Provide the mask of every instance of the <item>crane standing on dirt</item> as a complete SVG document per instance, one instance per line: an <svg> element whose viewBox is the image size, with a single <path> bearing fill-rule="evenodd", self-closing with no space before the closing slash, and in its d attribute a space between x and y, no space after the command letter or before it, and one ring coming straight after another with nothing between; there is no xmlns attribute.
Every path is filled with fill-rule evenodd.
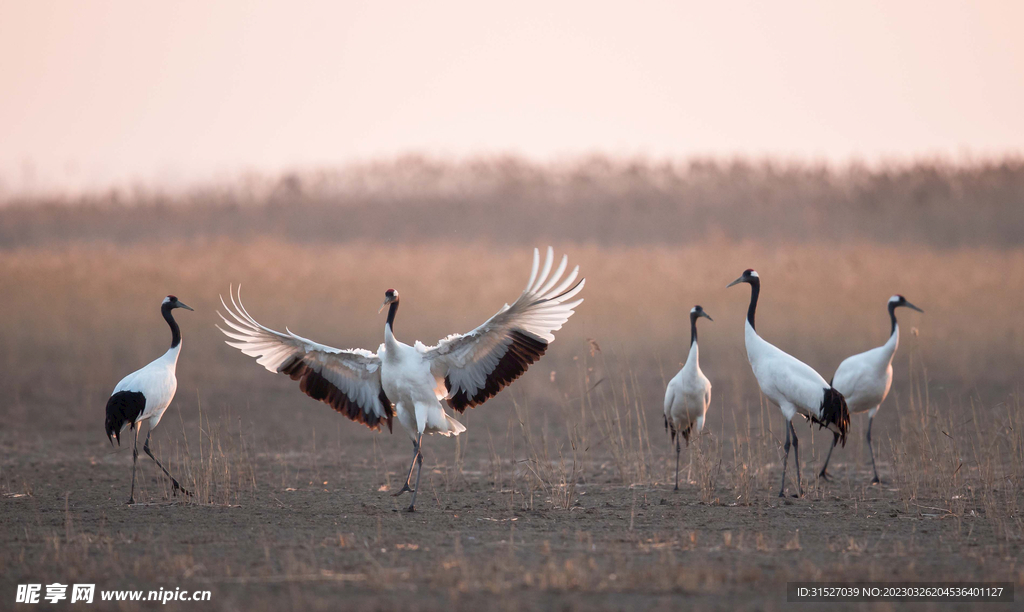
<svg viewBox="0 0 1024 612"><path fill-rule="evenodd" d="M849 414L847 404L841 393L828 384L817 372L807 365L762 339L755 330L755 315L760 287L759 275L752 269L747 269L740 277L726 287L745 282L751 286L751 296L744 328L744 337L748 360L762 392L780 408L786 420L786 436L781 489L778 497L783 497L785 492L785 477L791 441L794 450L797 475L797 497L803 494L800 478L800 468L797 436L792 424L793 417L797 414L834 432L845 446L846 436L849 425Z"/></svg>
<svg viewBox="0 0 1024 612"><path fill-rule="evenodd" d="M691 341L688 356L682 368L669 382L666 389L664 404L665 428L669 430L676 449L676 465L674 490L678 490L679 468L679 460L681 451L680 438L684 438L688 447L691 434L699 434L703 428L711 396L711 384L700 369L697 328L697 319L702 317L714 321L699 304L690 310ZM689 461L692 469L692 454Z"/></svg>
<svg viewBox="0 0 1024 612"><path fill-rule="evenodd" d="M161 304L161 312L170 327L172 334L171 347L158 359L123 378L115 388L106 405L105 429L112 446L114 437L120 446L120 433L126 426L134 429L132 484L128 504L134 504L134 490L138 453L137 443L142 421L148 421L148 430L144 445L144 452L152 458L172 482L172 492L181 491L188 494L153 455L149 446L151 432L159 423L174 396L177 384L175 370L181 347L181 335L179 327L171 313L172 309L181 308L193 311L191 307L181 302L173 295L168 295Z"/></svg>
<svg viewBox="0 0 1024 612"><path fill-rule="evenodd" d="M349 418L378 431L384 422L391 431L394 413L412 438L414 453L405 484L396 495L411 491L410 512L414 510L422 465L421 443L423 434L459 435L466 428L443 409L441 399L457 412L481 404L523 374L542 354L583 299L573 299L584 287L585 280L577 282L578 266L562 281L568 260L565 256L552 275L553 251L549 246L543 270L539 271L539 250L534 251L533 268L527 287L512 305L506 305L479 327L464 335L451 335L430 348L417 341L412 347L397 340L393 331L400 295L393 289L387 289L381 309L389 308L383 343L376 354L362 349L340 350L308 340L288 331L281 333L265 327L252 318L232 292L233 309L222 303L232 318L221 317L230 330L220 330L231 339L227 344L254 358L269 371L285 374L300 382L300 389L314 399L321 400ZM417 467L416 488L410 487L413 469Z"/></svg>
<svg viewBox="0 0 1024 612"><path fill-rule="evenodd" d="M849 357L840 364L832 379L832 386L844 395L851 413L868 413L868 423L866 437L872 462L873 474L872 485L880 482L871 443L871 427L873 419L890 390L893 376L892 361L899 344L899 328L895 313L895 308L904 307L923 313L921 309L912 304L901 295L897 294L888 299L887 307L891 323L891 330L889 340L883 345ZM837 440L835 436L819 476L828 479L826 469Z"/></svg>

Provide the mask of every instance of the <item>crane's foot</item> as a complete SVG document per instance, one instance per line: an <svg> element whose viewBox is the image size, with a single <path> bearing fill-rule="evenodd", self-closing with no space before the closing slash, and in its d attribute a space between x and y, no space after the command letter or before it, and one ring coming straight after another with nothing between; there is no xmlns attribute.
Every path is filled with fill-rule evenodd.
<svg viewBox="0 0 1024 612"><path fill-rule="evenodd" d="M134 497L130 497L125 503L127 505L133 505L137 502L134 499Z"/></svg>
<svg viewBox="0 0 1024 612"><path fill-rule="evenodd" d="M184 495L189 497L193 497L193 493L186 489L180 486L178 482L172 478L172 495L176 497L178 490Z"/></svg>
<svg viewBox="0 0 1024 612"><path fill-rule="evenodd" d="M830 475L823 469L819 474L819 478L829 482L832 480Z"/></svg>
<svg viewBox="0 0 1024 612"><path fill-rule="evenodd" d="M881 480L879 479L877 475L871 480L871 485L878 485L882 484Z"/></svg>
<svg viewBox="0 0 1024 612"><path fill-rule="evenodd" d="M798 486L797 492L789 497L798 498L803 497L804 493L803 488ZM787 497L785 493L785 488L783 487L780 491L778 497L783 498Z"/></svg>
<svg viewBox="0 0 1024 612"><path fill-rule="evenodd" d="M415 512L415 507L414 505L410 505L406 510L406 512L411 513Z"/></svg>
<svg viewBox="0 0 1024 612"><path fill-rule="evenodd" d="M410 487L408 482L406 482L401 489L392 496L397 497L404 493L408 492L411 493L415 493L415 490ZM410 510L411 512L411 507Z"/></svg>

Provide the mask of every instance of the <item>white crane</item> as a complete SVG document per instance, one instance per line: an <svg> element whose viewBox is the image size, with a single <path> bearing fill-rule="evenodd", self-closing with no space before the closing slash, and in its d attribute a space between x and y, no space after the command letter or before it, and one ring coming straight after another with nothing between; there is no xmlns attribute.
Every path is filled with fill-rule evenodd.
<svg viewBox="0 0 1024 612"><path fill-rule="evenodd" d="M173 309L182 308L192 311L191 307L181 302L173 295L168 295L161 303L161 312L170 327L172 334L171 347L160 357L144 367L123 378L115 388L106 405L105 431L112 446L115 436L120 447L120 434L126 426L134 429L132 484L128 504L134 504L134 490L138 453L137 444L142 422L148 421L148 430L144 445L144 451L163 471L172 482L172 493L180 491L189 496L189 491L183 489L151 452L149 445L150 436L173 399L177 386L175 370L181 347L181 335L179 327L171 313Z"/></svg>
<svg viewBox="0 0 1024 612"><path fill-rule="evenodd" d="M460 413L491 398L518 377L545 353L549 344L583 299L574 299L586 281L576 282L578 266L563 280L568 261L566 256L552 274L553 250L549 247L542 271L539 265L539 251L535 250L531 275L527 287L511 306L507 304L483 324L465 335L450 335L431 348L417 341L413 347L397 340L394 334L395 317L399 306L399 293L388 288L380 310L389 305L383 343L375 354L362 349L340 350L305 339L287 330L285 334L267 328L251 317L232 293L233 309L224 305L233 320L220 316L231 330L220 330L231 339L227 344L254 358L269 371L283 373L300 382L300 389L314 399L321 400L349 418L378 431L384 422L391 431L394 413L412 438L414 454L404 486L395 495L412 492L409 512L414 510L422 463L421 446L423 434L459 435L466 428L445 411L441 401ZM410 486L413 469L418 466L415 489Z"/></svg>
<svg viewBox="0 0 1024 612"><path fill-rule="evenodd" d="M666 389L664 404L665 428L670 431L672 441L675 443L676 459L675 485L674 490L678 490L679 460L681 451L680 438L685 439L687 447L691 433L699 434L703 428L711 397L711 384L700 369L697 328L697 319L703 317L713 321L700 305L695 305L690 312L691 342L686 361L681 369L669 382Z"/></svg>
<svg viewBox="0 0 1024 612"><path fill-rule="evenodd" d="M745 344L749 363L763 393L780 408L786 420L786 437L783 464L782 485L779 496L783 498L785 491L785 478L791 439L794 451L797 474L797 496L802 495L798 442L792 419L797 414L836 433L844 446L849 425L849 413L844 397L809 366L762 339L755 330L755 314L760 287L759 275L752 269L747 269L740 277L726 287L745 282L751 286L751 296L745 324Z"/></svg>
<svg viewBox="0 0 1024 612"><path fill-rule="evenodd" d="M899 344L899 329L894 309L904 306L923 313L921 309L910 303L902 295L896 294L888 300L887 307L891 323L891 330L889 340L883 345L849 357L842 362L836 371L831 382L832 386L844 395L851 413L868 413L867 440L874 474L872 485L880 482L871 445L871 427L873 419L890 390L893 374L892 361ZM826 469L836 442L835 437L819 476L828 479Z"/></svg>

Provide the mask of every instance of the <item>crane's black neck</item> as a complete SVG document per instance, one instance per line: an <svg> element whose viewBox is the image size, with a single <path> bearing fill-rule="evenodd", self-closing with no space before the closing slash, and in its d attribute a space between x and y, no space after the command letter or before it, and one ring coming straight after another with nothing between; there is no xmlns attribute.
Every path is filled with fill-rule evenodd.
<svg viewBox="0 0 1024 612"><path fill-rule="evenodd" d="M890 336L896 332L897 320L895 314L895 310L898 304L897 302L890 302L888 305L888 310L891 321L891 329Z"/></svg>
<svg viewBox="0 0 1024 612"><path fill-rule="evenodd" d="M171 313L172 309L169 303L164 303L161 308L162 315L167 322L171 329L172 335L171 349L177 347L181 341L181 335L179 327Z"/></svg>
<svg viewBox="0 0 1024 612"><path fill-rule="evenodd" d="M696 344L698 339L697 330L697 320L700 316L695 312L691 311L690 315L691 337L691 347Z"/></svg>
<svg viewBox="0 0 1024 612"><path fill-rule="evenodd" d="M387 321L387 325L391 328L392 334L394 334L394 323L396 315L399 305L399 300L397 299L390 303Z"/></svg>
<svg viewBox="0 0 1024 612"><path fill-rule="evenodd" d="M747 314L747 319L752 329L756 330L755 323L755 314L759 295L760 285L759 278L753 277L748 282L751 287L751 296Z"/></svg>

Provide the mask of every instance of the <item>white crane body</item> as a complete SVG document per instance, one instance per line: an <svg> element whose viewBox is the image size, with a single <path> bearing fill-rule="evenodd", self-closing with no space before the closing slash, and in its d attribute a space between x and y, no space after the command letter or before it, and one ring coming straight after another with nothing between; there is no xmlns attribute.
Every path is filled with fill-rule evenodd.
<svg viewBox="0 0 1024 612"><path fill-rule="evenodd" d="M705 417L710 404L711 392L711 384L697 364L698 354L697 344L693 344L683 367L670 381L667 387L664 407L666 416L675 429L687 439L693 433L699 433L703 428Z"/></svg>
<svg viewBox="0 0 1024 612"><path fill-rule="evenodd" d="M180 343L175 347L171 348L163 355L146 366L124 377L115 387L113 395L123 392L143 394L144 402L141 410L136 418L124 422L119 432L132 425L139 426L143 421L147 421L150 429L156 428L173 398L177 389L176 366L181 347Z"/></svg>
<svg viewBox="0 0 1024 612"><path fill-rule="evenodd" d="M448 393L443 385L439 386L430 369L430 363L425 357L425 351L418 346L410 346L395 339L389 326L385 326L385 343L377 350L382 362L381 371L381 387L394 406L399 422L415 441L423 434L457 435L466 430L465 426L448 414L441 402Z"/></svg>
<svg viewBox="0 0 1024 612"><path fill-rule="evenodd" d="M833 386L845 395L851 413L859 413L868 412L873 417L888 394L891 387L893 376L892 362L899 343L899 330L897 325L887 342L883 345L845 359L837 369L832 381Z"/></svg>
<svg viewBox="0 0 1024 612"><path fill-rule="evenodd" d="M745 345L749 362L762 393L778 406L788 422L798 414L839 434L839 425L823 416L823 393L831 387L813 368L764 340L757 333L749 321L745 323Z"/></svg>

